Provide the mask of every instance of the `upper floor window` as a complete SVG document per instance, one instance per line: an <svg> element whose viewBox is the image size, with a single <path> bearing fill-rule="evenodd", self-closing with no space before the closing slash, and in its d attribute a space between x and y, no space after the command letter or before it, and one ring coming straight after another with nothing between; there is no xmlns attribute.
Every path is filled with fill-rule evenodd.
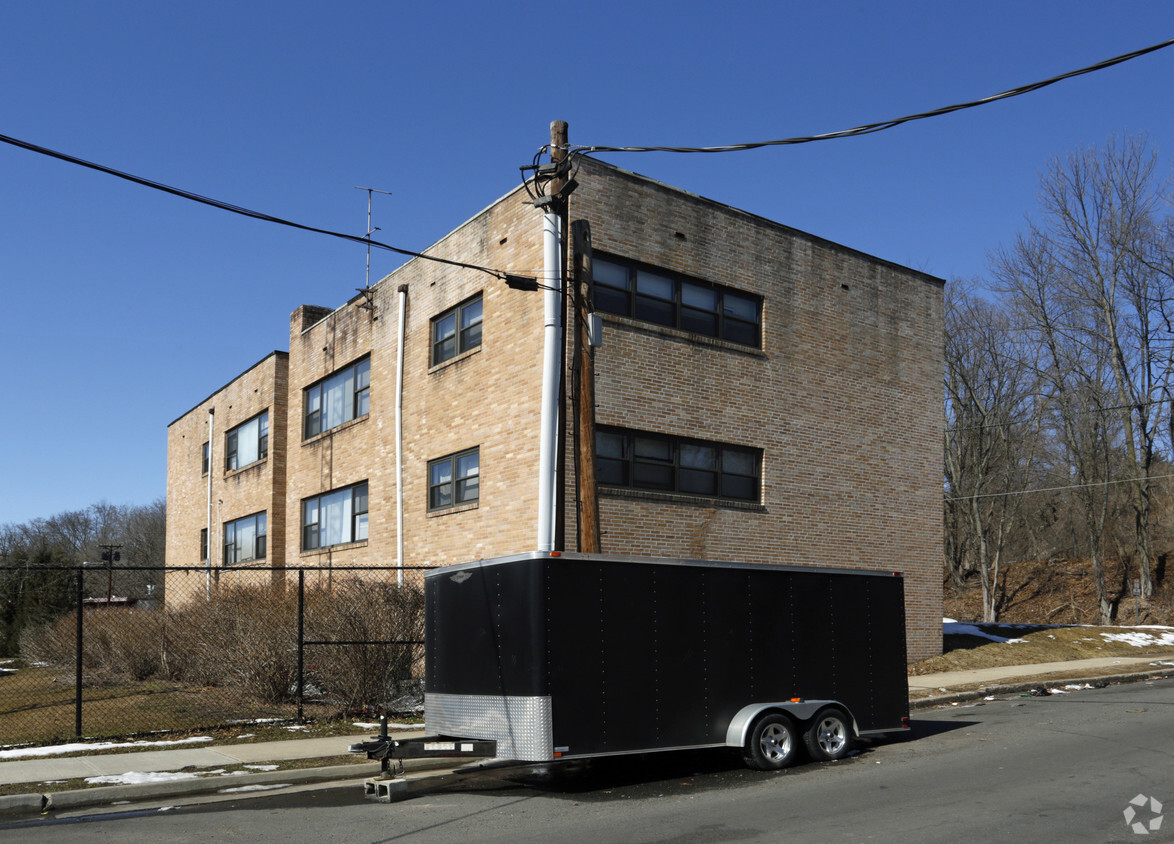
<svg viewBox="0 0 1174 844"><path fill-rule="evenodd" d="M202 469L201 474L204 475L208 474L210 466L210 442L205 442L202 446L202 464L201 462Z"/></svg>
<svg viewBox="0 0 1174 844"><path fill-rule="evenodd" d="M208 559L208 528L201 528L200 533L200 555L199 559L203 561Z"/></svg>
<svg viewBox="0 0 1174 844"><path fill-rule="evenodd" d="M368 536L368 485L366 481L358 484L305 499L302 503L302 540L303 550L308 550L366 540Z"/></svg>
<svg viewBox="0 0 1174 844"><path fill-rule="evenodd" d="M442 509L462 504L474 502L479 499L479 447L452 455L432 461L428 464L429 480L429 510Z"/></svg>
<svg viewBox="0 0 1174 844"><path fill-rule="evenodd" d="M325 379L305 389L304 438L308 439L368 413L370 392L370 358L366 358L336 372Z"/></svg>
<svg viewBox="0 0 1174 844"><path fill-rule="evenodd" d="M266 513L262 512L224 524L224 552L223 565L230 565L253 560L264 559L266 555Z"/></svg>
<svg viewBox="0 0 1174 844"><path fill-rule="evenodd" d="M482 334L482 295L478 295L432 319L432 365L437 365L469 350L480 346Z"/></svg>
<svg viewBox="0 0 1174 844"><path fill-rule="evenodd" d="M761 302L759 297L727 287L698 280L621 259L596 257L593 263L595 308L600 311L642 320L753 347L760 346Z"/></svg>
<svg viewBox="0 0 1174 844"><path fill-rule="evenodd" d="M751 501L758 501L761 482L761 450L734 445L600 426L596 433L596 465L598 482L605 485L683 493L693 495Z"/></svg>
<svg viewBox="0 0 1174 844"><path fill-rule="evenodd" d="M228 431L226 437L226 453L225 468L229 471L245 467L267 457L268 453L268 410Z"/></svg>

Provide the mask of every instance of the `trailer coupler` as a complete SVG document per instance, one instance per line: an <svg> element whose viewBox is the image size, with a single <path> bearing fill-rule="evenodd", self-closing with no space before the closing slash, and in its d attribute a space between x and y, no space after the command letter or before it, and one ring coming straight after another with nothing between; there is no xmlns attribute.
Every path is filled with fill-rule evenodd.
<svg viewBox="0 0 1174 844"><path fill-rule="evenodd" d="M427 736L422 738L400 739L392 738L388 733L386 715L380 718L380 734L367 741L350 744L349 751L353 753L365 753L368 759L381 761L381 775L365 780L365 796L387 803L402 796L406 790L406 781L396 778L403 773L403 761L407 759L446 758L491 758L496 756L496 740L471 739L446 736ZM396 769L392 770L392 760L396 762Z"/></svg>

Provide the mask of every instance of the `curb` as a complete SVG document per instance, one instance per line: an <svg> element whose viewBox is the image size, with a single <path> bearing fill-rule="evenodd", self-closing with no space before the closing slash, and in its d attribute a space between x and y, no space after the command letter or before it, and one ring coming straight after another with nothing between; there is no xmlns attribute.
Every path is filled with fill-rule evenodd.
<svg viewBox="0 0 1174 844"><path fill-rule="evenodd" d="M219 776L167 782L103 786L65 791L0 796L0 820L10 820L89 807L106 806L119 801L132 802L193 795L226 792L250 786L267 786L272 789L285 786L352 780L359 786L366 779L381 774L381 765L377 762L362 763L228 776ZM406 760L405 773L452 769L452 759ZM249 796L249 792L243 792L242 797Z"/></svg>
<svg viewBox="0 0 1174 844"><path fill-rule="evenodd" d="M988 684L976 689L945 693L909 700L910 711L923 710L963 702L981 699L993 694L1021 693L1044 686L1050 686L1066 684L1103 682L1109 684L1136 682L1157 677L1167 678L1174 675L1174 667L1162 667L1149 670L1109 675L1070 676L1061 678L1042 675L1013 682Z"/></svg>

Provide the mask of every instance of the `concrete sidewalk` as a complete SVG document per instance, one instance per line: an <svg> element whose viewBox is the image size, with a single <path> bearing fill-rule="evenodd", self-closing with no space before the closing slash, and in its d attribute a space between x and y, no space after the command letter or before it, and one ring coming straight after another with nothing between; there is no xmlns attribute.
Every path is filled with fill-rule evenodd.
<svg viewBox="0 0 1174 844"><path fill-rule="evenodd" d="M348 752L349 745L364 740L378 731L353 735L212 746L190 745L184 747L133 752L83 756L49 756L0 762L0 785L23 783L49 783L62 780L137 773L175 772L188 768L209 769L246 764L267 764L285 761L337 756L350 756L355 762L366 761L365 756ZM423 736L423 731L396 731L396 737Z"/></svg>
<svg viewBox="0 0 1174 844"><path fill-rule="evenodd" d="M270 789L302 783L352 781L357 789L365 778L378 775L380 764L348 751L349 745L367 739L376 730L352 735L254 743L225 744L84 756L54 756L0 762L0 785L29 784L27 793L0 798L0 819L15 819L55 811L106 806L116 802L141 801L195 794ZM1052 675L1065 674L1064 682L1103 680L1114 682L1137 680L1156 675L1174 676L1174 654L1158 656L1115 657L959 671L908 677L911 708L922 709L991 694L1060 682ZM351 764L307 769L196 777L188 779L94 787L62 792L52 790L57 781L115 775L210 771L236 765L257 765L334 756L347 757ZM408 760L407 771L440 771L457 767L453 759ZM394 731L397 737L423 737L423 731ZM1105 676L1105 668L1121 669Z"/></svg>
<svg viewBox="0 0 1174 844"><path fill-rule="evenodd" d="M939 691L977 684L995 684L1032 679L1037 682L1046 683L1048 675L1081 671L1098 672L1106 668L1120 667L1120 673L1149 672L1151 666L1156 672L1160 667L1151 664L1165 661L1172 663L1163 668L1174 668L1174 654L1158 656L1132 657L1111 657L965 670L908 677L909 689L911 697L920 691L931 690Z"/></svg>

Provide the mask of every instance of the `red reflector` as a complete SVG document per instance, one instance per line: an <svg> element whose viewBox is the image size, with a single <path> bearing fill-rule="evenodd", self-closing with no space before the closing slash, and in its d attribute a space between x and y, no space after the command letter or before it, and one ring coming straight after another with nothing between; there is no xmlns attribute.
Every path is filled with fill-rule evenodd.
<svg viewBox="0 0 1174 844"><path fill-rule="evenodd" d="M558 557L561 556L561 552L556 551L553 551L549 552L550 556L554 557Z"/></svg>
<svg viewBox="0 0 1174 844"><path fill-rule="evenodd" d="M802 702L803 699L799 697L794 697L790 699L790 702L794 703L798 703Z"/></svg>
<svg viewBox="0 0 1174 844"><path fill-rule="evenodd" d="M561 757L563 753L559 752L554 752L553 755L556 758Z"/></svg>
<svg viewBox="0 0 1174 844"><path fill-rule="evenodd" d="M892 572L892 576L899 577L903 576L903 572L897 571L899 572Z"/></svg>

